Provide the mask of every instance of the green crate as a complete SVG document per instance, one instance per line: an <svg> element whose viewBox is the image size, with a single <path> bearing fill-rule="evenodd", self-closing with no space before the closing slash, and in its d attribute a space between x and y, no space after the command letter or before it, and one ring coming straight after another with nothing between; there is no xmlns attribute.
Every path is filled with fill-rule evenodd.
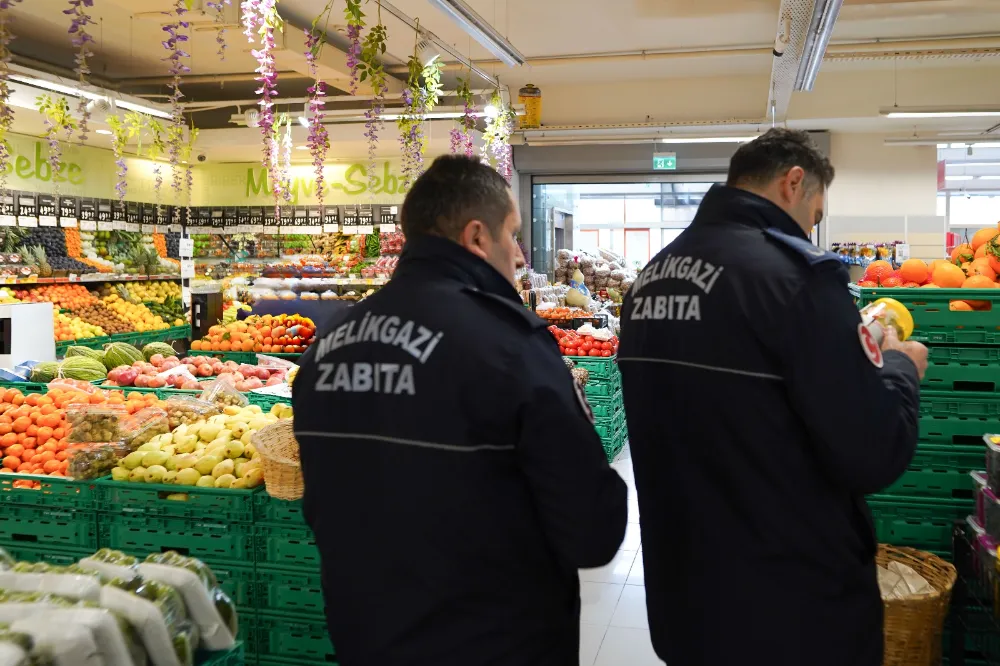
<svg viewBox="0 0 1000 666"><path fill-rule="evenodd" d="M959 391L1000 392L1000 347L966 347L930 346L928 357L929 365L923 381L923 387L937 391Z"/></svg>
<svg viewBox="0 0 1000 666"><path fill-rule="evenodd" d="M293 527L306 527L306 522L303 513L302 500L288 501L272 497L265 491L254 496L255 512L255 522Z"/></svg>
<svg viewBox="0 0 1000 666"><path fill-rule="evenodd" d="M880 298L889 297L898 300L910 310L914 318L915 328L912 339L924 342L947 344L1000 344L1000 291L978 289L974 295L963 289L866 288L851 285L851 289L860 308ZM951 311L949 305L951 300L973 300L989 302L991 309L978 311Z"/></svg>
<svg viewBox="0 0 1000 666"><path fill-rule="evenodd" d="M622 428L625 421L625 414L623 409L612 417L607 419L595 419L594 424L595 429L602 440L614 438Z"/></svg>
<svg viewBox="0 0 1000 666"><path fill-rule="evenodd" d="M102 512L138 515L175 517L195 520L211 518L220 522L252 522L254 517L254 496L262 489L224 489L158 484L141 484L115 481L109 478L96 481L97 509Z"/></svg>
<svg viewBox="0 0 1000 666"><path fill-rule="evenodd" d="M90 510L69 509L40 506L36 507L6 504L0 512L0 544L23 544L53 548L78 548L96 550L99 542L95 512Z"/></svg>
<svg viewBox="0 0 1000 666"><path fill-rule="evenodd" d="M305 620L261 612L257 618L257 653L261 662L271 659L286 663L301 663L315 665L336 663L335 651L328 634L326 623L321 620Z"/></svg>
<svg viewBox="0 0 1000 666"><path fill-rule="evenodd" d="M195 656L195 664L198 666L242 666L245 664L244 643L238 642L230 650L215 652L205 652L199 651Z"/></svg>
<svg viewBox="0 0 1000 666"><path fill-rule="evenodd" d="M32 562L41 562L56 566L66 566L74 564L80 560L93 554L95 550L89 549L58 549L39 547L29 543L21 542L1 546L7 553L17 561Z"/></svg>
<svg viewBox="0 0 1000 666"><path fill-rule="evenodd" d="M962 520L973 511L974 503L970 500L950 500L926 498L906 502L892 496L874 495L867 498L879 542L939 552L950 553L952 548L952 530L956 521Z"/></svg>
<svg viewBox="0 0 1000 666"><path fill-rule="evenodd" d="M585 357L579 356L570 356L569 358L574 362L576 367L587 369L591 380L595 380L610 379L619 375L619 371L617 365L617 359L615 356L608 358Z"/></svg>
<svg viewBox="0 0 1000 666"><path fill-rule="evenodd" d="M928 415L919 417L919 440L934 444L948 444L966 446L974 446L982 443L982 435L1000 430L1000 423L996 418L980 417L935 416Z"/></svg>
<svg viewBox="0 0 1000 666"><path fill-rule="evenodd" d="M970 392L940 391L922 391L920 395L920 416L986 418L1000 423L1000 398L991 394Z"/></svg>
<svg viewBox="0 0 1000 666"><path fill-rule="evenodd" d="M44 475L2 474L0 478L0 505L26 505L64 509L96 510L95 481L81 481ZM15 488L14 483L20 480L29 480L39 483L41 487L37 489Z"/></svg>
<svg viewBox="0 0 1000 666"><path fill-rule="evenodd" d="M190 325L186 324L187 325L175 326L160 332L163 333L164 341L181 340L189 340L192 336L192 329Z"/></svg>
<svg viewBox="0 0 1000 666"><path fill-rule="evenodd" d="M585 386L585 394L588 399L592 398L608 400L612 399L616 394L621 391L621 385L619 379L603 380L594 381L592 378Z"/></svg>
<svg viewBox="0 0 1000 666"><path fill-rule="evenodd" d="M300 568L318 572L321 560L313 532L307 527L294 527L263 525L257 526L255 534L256 562L258 566L272 566L284 568Z"/></svg>
<svg viewBox="0 0 1000 666"><path fill-rule="evenodd" d="M241 609L252 609L256 607L256 579L255 568L251 562L225 562L217 560L211 564L211 568L221 588L235 605Z"/></svg>
<svg viewBox="0 0 1000 666"><path fill-rule="evenodd" d="M201 350L200 355L213 357L223 361L233 361L237 363L256 365L256 353L252 352L212 352Z"/></svg>
<svg viewBox="0 0 1000 666"><path fill-rule="evenodd" d="M308 572L263 566L257 566L256 573L255 600L258 611L284 615L311 616L322 621L324 617L325 604L322 587L320 571Z"/></svg>
<svg viewBox="0 0 1000 666"><path fill-rule="evenodd" d="M143 558L154 552L176 551L181 554L204 560L211 565L215 561L231 562L235 561L254 562L254 536L251 526L236 523L199 521L174 518L98 513L100 545Z"/></svg>
<svg viewBox="0 0 1000 666"><path fill-rule="evenodd" d="M275 404L291 404L291 398L257 393L252 391L244 394L248 399L250 404L259 406L264 412L268 412Z"/></svg>
<svg viewBox="0 0 1000 666"><path fill-rule="evenodd" d="M614 417L617 413L623 409L623 402L621 390L619 388L611 397L607 398L596 396L588 397L588 402L595 418L609 418Z"/></svg>
<svg viewBox="0 0 1000 666"><path fill-rule="evenodd" d="M908 468L897 482L883 492L887 495L906 497L928 497L970 500L974 498L968 474L971 470L980 469L984 466L984 452L983 447L937 446L920 443L913 460Z"/></svg>
<svg viewBox="0 0 1000 666"><path fill-rule="evenodd" d="M26 395L30 393L39 393L43 394L47 392L49 386L45 383L33 382L16 382L4 381L0 383L0 387L5 389L12 388L19 390L22 394Z"/></svg>
<svg viewBox="0 0 1000 666"><path fill-rule="evenodd" d="M71 346L81 346L93 349L101 350L107 344L115 340L109 336L99 336L101 337L84 338L69 342L66 343L66 347Z"/></svg>

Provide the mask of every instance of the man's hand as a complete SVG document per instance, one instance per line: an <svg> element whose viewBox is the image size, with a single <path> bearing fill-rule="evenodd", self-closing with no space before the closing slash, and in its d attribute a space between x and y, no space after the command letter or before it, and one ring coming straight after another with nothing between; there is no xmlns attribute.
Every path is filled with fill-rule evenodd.
<svg viewBox="0 0 1000 666"><path fill-rule="evenodd" d="M894 350L902 352L912 360L918 370L918 374L921 380L924 378L928 365L928 349L921 343L914 341L901 342L894 326L883 326L884 335L882 345L882 351Z"/></svg>

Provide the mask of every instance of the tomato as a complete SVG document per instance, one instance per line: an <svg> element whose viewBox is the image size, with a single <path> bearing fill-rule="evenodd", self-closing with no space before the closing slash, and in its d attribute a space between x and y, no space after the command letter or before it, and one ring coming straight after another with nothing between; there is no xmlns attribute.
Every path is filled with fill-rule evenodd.
<svg viewBox="0 0 1000 666"><path fill-rule="evenodd" d="M610 351L614 348L610 342L603 342L601 345L601 349L604 350Z"/></svg>
<svg viewBox="0 0 1000 666"><path fill-rule="evenodd" d="M593 348L593 344L589 341L584 341L579 347L580 351L585 355L590 352Z"/></svg>
<svg viewBox="0 0 1000 666"><path fill-rule="evenodd" d="M602 355L602 351L597 349L591 349L589 353L589 356L594 357L599 357Z"/></svg>
<svg viewBox="0 0 1000 666"><path fill-rule="evenodd" d="M608 358L612 356L612 352L608 350L602 350L601 355L603 357Z"/></svg>
<svg viewBox="0 0 1000 666"><path fill-rule="evenodd" d="M567 348L574 349L581 345L581 341L577 338L567 338L564 344Z"/></svg>

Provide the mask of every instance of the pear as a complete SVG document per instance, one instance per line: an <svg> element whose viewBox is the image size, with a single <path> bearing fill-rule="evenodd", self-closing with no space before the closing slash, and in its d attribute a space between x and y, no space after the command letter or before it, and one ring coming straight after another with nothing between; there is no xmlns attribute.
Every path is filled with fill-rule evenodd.
<svg viewBox="0 0 1000 666"><path fill-rule="evenodd" d="M243 443L239 441L231 441L226 445L225 452L226 457L233 459L240 458L243 454L245 450L245 447Z"/></svg>
<svg viewBox="0 0 1000 666"><path fill-rule="evenodd" d="M250 471L245 473L244 479L246 480L246 488L252 488L261 485L264 481L264 473L262 469L259 468L255 468Z"/></svg>
<svg viewBox="0 0 1000 666"><path fill-rule="evenodd" d="M189 426L186 424L182 424L175 428L171 433L173 437L182 436L186 436L189 432Z"/></svg>
<svg viewBox="0 0 1000 666"><path fill-rule="evenodd" d="M123 467L116 467L111 470L112 479L115 481L122 482L128 481L130 475L128 469Z"/></svg>
<svg viewBox="0 0 1000 666"><path fill-rule="evenodd" d="M142 456L142 466L149 468L153 466L163 466L169 458L168 454L161 451L149 451Z"/></svg>
<svg viewBox="0 0 1000 666"><path fill-rule="evenodd" d="M216 488L230 488L236 480L232 474L223 474L215 479L215 483L214 484Z"/></svg>
<svg viewBox="0 0 1000 666"><path fill-rule="evenodd" d="M146 479L146 468L141 466L137 466L131 470L129 477L129 481L135 483L145 483Z"/></svg>
<svg viewBox="0 0 1000 666"><path fill-rule="evenodd" d="M195 450L199 440L197 435L188 434L179 437L175 437L176 452L183 454L191 453Z"/></svg>
<svg viewBox="0 0 1000 666"><path fill-rule="evenodd" d="M223 413L230 416L233 416L238 414L242 411L242 407L233 405L228 405L223 409Z"/></svg>
<svg viewBox="0 0 1000 666"><path fill-rule="evenodd" d="M209 442L213 441L217 437L219 432L221 432L223 428L222 424L207 423L199 430L199 437L202 441Z"/></svg>
<svg viewBox="0 0 1000 666"><path fill-rule="evenodd" d="M215 487L215 479L210 475L205 475L200 477L195 485L198 487Z"/></svg>
<svg viewBox="0 0 1000 666"><path fill-rule="evenodd" d="M213 468L221 462L221 457L207 455L198 460L194 467L200 474L205 475L211 474Z"/></svg>
<svg viewBox="0 0 1000 666"><path fill-rule="evenodd" d="M174 493L166 496L166 500L177 501L188 501L188 493Z"/></svg>
<svg viewBox="0 0 1000 666"><path fill-rule="evenodd" d="M225 459L218 463L212 470L212 476L217 479L221 476L226 475L232 475L234 468L233 460Z"/></svg>
<svg viewBox="0 0 1000 666"><path fill-rule="evenodd" d="M163 474L162 484L176 484L177 471L175 470L168 470Z"/></svg>
<svg viewBox="0 0 1000 666"><path fill-rule="evenodd" d="M167 455L167 456L171 456L175 455L176 451L176 446L171 444L172 445L166 445L161 448L161 452Z"/></svg>
<svg viewBox="0 0 1000 666"><path fill-rule="evenodd" d="M258 416L251 420L248 425L251 430L259 430L265 427L271 423L267 418L262 416Z"/></svg>
<svg viewBox="0 0 1000 666"><path fill-rule="evenodd" d="M233 489L246 489L246 480L242 478L237 478L230 487Z"/></svg>
<svg viewBox="0 0 1000 666"><path fill-rule="evenodd" d="M158 452L161 448L159 443L155 441L155 437L154 439L139 446L136 451L147 453L145 452Z"/></svg>
<svg viewBox="0 0 1000 666"><path fill-rule="evenodd" d="M154 465L146 468L145 479L147 483L161 483L167 471L162 465Z"/></svg>
<svg viewBox="0 0 1000 666"><path fill-rule="evenodd" d="M245 446L244 453L244 457L251 458L255 457L257 453L256 447L252 444L248 444L244 442Z"/></svg>
<svg viewBox="0 0 1000 666"><path fill-rule="evenodd" d="M227 428L232 432L232 437L238 439L242 437L249 429L248 423L244 421L231 421L227 424Z"/></svg>
<svg viewBox="0 0 1000 666"><path fill-rule="evenodd" d="M173 434L169 432L157 436L158 443L162 446L170 445L173 441Z"/></svg>
<svg viewBox="0 0 1000 666"><path fill-rule="evenodd" d="M177 470L176 463L177 459L177 455L172 455L164 462L163 466L167 469L168 472Z"/></svg>
<svg viewBox="0 0 1000 666"><path fill-rule="evenodd" d="M216 444L211 444L206 448L205 455L216 456L221 459L227 457L225 456L226 444L224 443L220 443Z"/></svg>
<svg viewBox="0 0 1000 666"><path fill-rule="evenodd" d="M208 424L214 424L223 425L228 417L227 415L223 414L219 414L213 416L208 419Z"/></svg>
<svg viewBox="0 0 1000 666"><path fill-rule="evenodd" d="M137 467L140 466L145 453L141 451L135 451L125 456L121 461L121 462L127 470L133 470Z"/></svg>
<svg viewBox="0 0 1000 666"><path fill-rule="evenodd" d="M231 441L233 437L232 431L227 428L223 428L216 437L213 441L214 442L222 441L227 442Z"/></svg>
<svg viewBox="0 0 1000 666"><path fill-rule="evenodd" d="M192 424L186 425L186 430L181 434L192 435L198 437L200 433L200 428L205 424L201 420ZM177 434L179 429L175 429L174 434ZM181 427L185 427L183 424Z"/></svg>
<svg viewBox="0 0 1000 666"><path fill-rule="evenodd" d="M248 406L244 408L255 414L261 414L263 410L262 409L259 405L248 405Z"/></svg>
<svg viewBox="0 0 1000 666"><path fill-rule="evenodd" d="M195 486L201 477L200 473L193 468L186 468L178 471L177 476L175 480L177 485Z"/></svg>
<svg viewBox="0 0 1000 666"><path fill-rule="evenodd" d="M255 431L251 430L248 430L241 436L240 441L245 445L250 445L252 436Z"/></svg>
<svg viewBox="0 0 1000 666"><path fill-rule="evenodd" d="M198 459L194 456L190 454L175 455L171 460L175 470L180 471L186 469L193 468ZM167 470L172 469L168 465Z"/></svg>

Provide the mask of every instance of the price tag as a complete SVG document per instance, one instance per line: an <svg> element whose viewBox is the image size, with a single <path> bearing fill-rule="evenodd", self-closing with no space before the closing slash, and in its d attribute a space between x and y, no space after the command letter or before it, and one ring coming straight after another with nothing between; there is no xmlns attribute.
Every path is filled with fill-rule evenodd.
<svg viewBox="0 0 1000 666"><path fill-rule="evenodd" d="M60 226L64 228L74 228L78 227L78 221L76 218L68 217L60 217L59 220Z"/></svg>
<svg viewBox="0 0 1000 666"><path fill-rule="evenodd" d="M339 233L339 224L322 224L323 233Z"/></svg>
<svg viewBox="0 0 1000 666"><path fill-rule="evenodd" d="M125 230L129 232L141 232L141 225L135 223L131 223L125 222Z"/></svg>
<svg viewBox="0 0 1000 666"><path fill-rule="evenodd" d="M78 281L79 278L78 278L77 274L73 273L69 273L68 278L69 281Z"/></svg>
<svg viewBox="0 0 1000 666"><path fill-rule="evenodd" d="M0 226L4 226L11 227L16 226L16 218L12 215L0 215Z"/></svg>
<svg viewBox="0 0 1000 666"><path fill-rule="evenodd" d="M348 235L353 235L358 233L358 226L349 226L345 225L342 229L342 233Z"/></svg>
<svg viewBox="0 0 1000 666"><path fill-rule="evenodd" d="M18 226L25 228L38 228L38 221L36 217L22 215L18 217Z"/></svg>
<svg viewBox="0 0 1000 666"><path fill-rule="evenodd" d="M191 292L191 288L182 286L182 301L185 307L186 308L190 308L192 299Z"/></svg>
<svg viewBox="0 0 1000 666"><path fill-rule="evenodd" d="M357 229L356 233L363 235L370 235L374 233L374 225L360 225Z"/></svg>
<svg viewBox="0 0 1000 666"><path fill-rule="evenodd" d="M114 223L110 221L97 221L96 225L97 231L114 231Z"/></svg>
<svg viewBox="0 0 1000 666"><path fill-rule="evenodd" d="M40 227L56 227L58 224L57 218L53 216L48 215L38 217L38 223Z"/></svg>
<svg viewBox="0 0 1000 666"><path fill-rule="evenodd" d="M147 234L152 234L156 232L156 227L152 224L141 224L140 227L142 233Z"/></svg>
<svg viewBox="0 0 1000 666"><path fill-rule="evenodd" d="M92 220L79 220L79 227L81 231L97 231L97 225L96 221Z"/></svg>
<svg viewBox="0 0 1000 666"><path fill-rule="evenodd" d="M349 274L349 279L352 281L356 281L359 279L359 275L357 274Z"/></svg>
<svg viewBox="0 0 1000 666"><path fill-rule="evenodd" d="M123 220L113 220L112 223L113 230L118 231L127 231L127 223Z"/></svg>
<svg viewBox="0 0 1000 666"><path fill-rule="evenodd" d="M185 258L189 258L193 256L194 241L190 238L181 238L179 241L179 255Z"/></svg>
<svg viewBox="0 0 1000 666"><path fill-rule="evenodd" d="M174 233L181 233L182 231L182 225L180 224L171 224L168 228L169 232Z"/></svg>
<svg viewBox="0 0 1000 666"><path fill-rule="evenodd" d="M396 230L396 224L391 224L383 223L379 225L379 229L380 233L394 233Z"/></svg>
<svg viewBox="0 0 1000 666"><path fill-rule="evenodd" d="M308 225L306 226L298 227L299 233L309 235L317 235L322 233L322 225Z"/></svg>
<svg viewBox="0 0 1000 666"><path fill-rule="evenodd" d="M181 279L189 279L195 277L195 266L193 261L189 259L181 260Z"/></svg>

